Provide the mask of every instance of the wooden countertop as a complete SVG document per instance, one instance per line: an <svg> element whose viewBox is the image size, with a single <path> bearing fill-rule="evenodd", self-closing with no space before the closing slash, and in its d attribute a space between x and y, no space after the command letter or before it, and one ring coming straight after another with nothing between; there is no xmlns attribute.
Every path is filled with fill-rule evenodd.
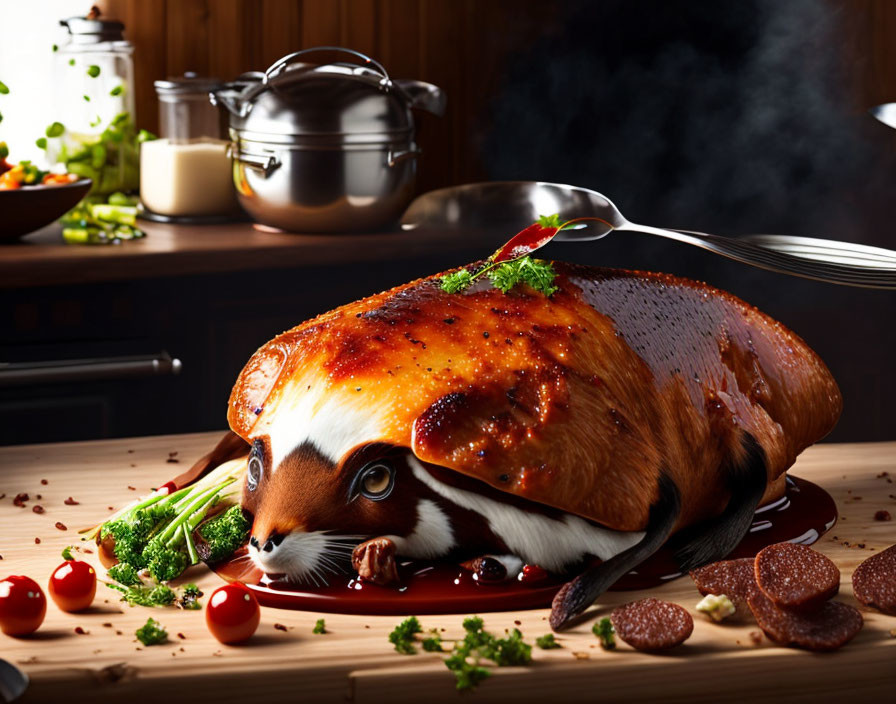
<svg viewBox="0 0 896 704"><path fill-rule="evenodd" d="M65 615L51 603L43 627L31 638L13 639L0 634L0 655L27 672L32 684L21 702L84 700L103 702L249 701L411 702L458 701L453 678L436 654L398 655L385 637L400 618L333 615L262 608L262 622L254 638L244 646L222 646L209 636L202 613L124 607L102 585L91 613ZM644 701L735 702L891 701L896 684L896 619L862 607L866 626L853 642L835 653L817 654L774 646L765 638L755 647L748 635L756 625L716 625L697 615L691 640L667 655L646 655L622 645L614 652L602 652L590 630L591 620L557 637L563 648L546 651L535 648L531 667L499 669L466 699L478 702ZM0 574L27 574L45 584L64 546L76 540L76 529L98 523L116 508L176 474L211 447L219 433L0 448L0 544ZM815 446L799 458L793 473L824 486L836 499L842 519L816 546L835 560L842 571L841 600L855 605L849 577L860 560L896 541L896 523L872 520L877 509L896 513L896 443ZM546 631L547 610L484 614L487 629L498 632L518 624L529 642ZM132 634L150 615L161 621L172 636L170 644L141 649ZM649 591L693 609L700 595L686 577ZM460 634L461 616L422 616L423 629L444 628L446 639ZM614 605L644 597L644 593L611 593L602 598L595 616L605 616ZM18 493L40 494L44 515L13 506L10 499ZM197 567L195 577L207 594L222 582L217 576ZM329 633L312 636L313 623L323 615ZM63 505L69 495L81 503L76 506ZM177 452L178 464L167 463L170 452ZM54 527L57 520L68 526L65 532ZM79 625L87 634L74 634Z"/></svg>
<svg viewBox="0 0 896 704"><path fill-rule="evenodd" d="M259 269L294 268L412 258L425 255L468 250L488 253L507 240L507 232L470 232L462 237L451 231L393 231L353 234L296 234L260 231L247 222L200 226L163 224L140 220L140 226L147 234L147 238L110 246L67 245L62 241L60 226L52 225L12 243L0 243L0 289L124 280Z"/></svg>

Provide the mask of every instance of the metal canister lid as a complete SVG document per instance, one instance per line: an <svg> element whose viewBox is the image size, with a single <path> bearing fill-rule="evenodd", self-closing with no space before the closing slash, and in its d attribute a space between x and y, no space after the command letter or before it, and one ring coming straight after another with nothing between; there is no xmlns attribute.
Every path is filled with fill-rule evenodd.
<svg viewBox="0 0 896 704"><path fill-rule="evenodd" d="M76 17L60 20L60 25L65 26L71 36L74 43L88 43L117 42L124 41L124 24L116 20L105 20L89 16L87 17Z"/></svg>
<svg viewBox="0 0 896 704"><path fill-rule="evenodd" d="M187 72L181 77L170 77L164 80L157 80L153 83L157 93L160 97L194 95L205 100L209 92L216 90L222 87L224 83L221 79L213 77L202 77L193 72Z"/></svg>

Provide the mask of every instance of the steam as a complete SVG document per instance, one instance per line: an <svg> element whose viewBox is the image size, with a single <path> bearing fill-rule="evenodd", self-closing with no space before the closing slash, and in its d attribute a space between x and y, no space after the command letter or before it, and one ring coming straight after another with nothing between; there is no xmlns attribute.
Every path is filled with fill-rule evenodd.
<svg viewBox="0 0 896 704"><path fill-rule="evenodd" d="M567 2L558 31L512 59L510 71L491 107L491 127L480 146L489 178L554 180L593 188L611 197L630 218L647 223L722 233L773 232L869 241L856 231L855 194L893 192L893 167L886 167L873 141L887 138L866 125L872 120L856 109L842 50L843 20L830 4L816 0L750 0L734 3L692 0L640 1Z"/></svg>

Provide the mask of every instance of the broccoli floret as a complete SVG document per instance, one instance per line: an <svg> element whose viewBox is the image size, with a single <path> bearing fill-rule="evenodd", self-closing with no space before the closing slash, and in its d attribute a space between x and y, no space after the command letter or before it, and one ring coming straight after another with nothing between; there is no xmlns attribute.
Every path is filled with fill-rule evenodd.
<svg viewBox="0 0 896 704"><path fill-rule="evenodd" d="M178 606L183 609L188 610L200 610L201 606L198 600L203 596L203 593L196 584L191 583L184 586L178 601Z"/></svg>
<svg viewBox="0 0 896 704"><path fill-rule="evenodd" d="M157 542L151 542L142 553L147 562L147 568L151 575L159 582L169 581L180 575L189 565L188 557L180 551Z"/></svg>
<svg viewBox="0 0 896 704"><path fill-rule="evenodd" d="M549 633L536 638L535 645L542 649L554 649L563 647L555 640L553 633Z"/></svg>
<svg viewBox="0 0 896 704"><path fill-rule="evenodd" d="M199 534L207 544L209 552L206 562L215 563L224 560L244 544L248 537L251 526L239 506L234 506L204 523L199 529Z"/></svg>
<svg viewBox="0 0 896 704"><path fill-rule="evenodd" d="M431 652L443 652L442 641L439 632L435 629L429 629L430 637L424 639L421 644L424 651Z"/></svg>
<svg viewBox="0 0 896 704"><path fill-rule="evenodd" d="M142 584L141 580L136 569L131 564L119 562L108 569L108 577L125 586L136 586Z"/></svg>
<svg viewBox="0 0 896 704"><path fill-rule="evenodd" d="M135 634L138 640L146 646L157 645L167 642L168 638L168 634L164 627L158 622L149 617L145 625L136 630Z"/></svg>

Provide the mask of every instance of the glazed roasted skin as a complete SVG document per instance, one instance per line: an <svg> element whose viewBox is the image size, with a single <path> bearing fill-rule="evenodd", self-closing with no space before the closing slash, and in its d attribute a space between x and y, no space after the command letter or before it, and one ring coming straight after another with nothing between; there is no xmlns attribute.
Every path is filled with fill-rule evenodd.
<svg viewBox="0 0 896 704"><path fill-rule="evenodd" d="M801 451L831 431L841 411L840 391L824 364L802 340L779 323L731 295L703 284L663 274L593 268L555 262L558 291L549 298L522 285L505 294L481 280L462 294L443 292L435 275L347 305L306 322L274 338L251 357L232 391L228 416L232 430L249 442L268 437L275 458L283 459L304 441L316 444L335 462L372 442L410 449L421 460L458 471L500 489L622 531L644 530L662 472L673 479L683 498L678 528L720 513L729 499L723 468L742 457L744 432L750 433L765 452L768 471L767 499L783 492L783 474ZM331 433L334 418L343 422Z"/></svg>

